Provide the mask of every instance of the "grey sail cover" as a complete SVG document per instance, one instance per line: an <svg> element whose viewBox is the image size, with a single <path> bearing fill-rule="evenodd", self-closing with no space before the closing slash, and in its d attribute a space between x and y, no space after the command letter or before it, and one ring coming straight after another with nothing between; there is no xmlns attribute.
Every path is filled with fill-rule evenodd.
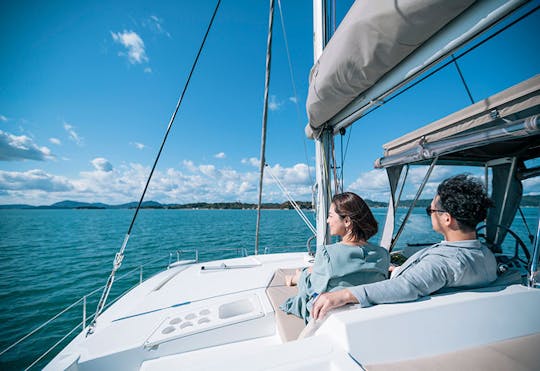
<svg viewBox="0 0 540 371"><path fill-rule="evenodd" d="M310 74L310 82L306 106L308 115L310 129L316 134L322 125L370 87L440 29L476 1L472 0L379 0L375 1L357 0L353 5L343 20L319 59L313 67Z"/></svg>

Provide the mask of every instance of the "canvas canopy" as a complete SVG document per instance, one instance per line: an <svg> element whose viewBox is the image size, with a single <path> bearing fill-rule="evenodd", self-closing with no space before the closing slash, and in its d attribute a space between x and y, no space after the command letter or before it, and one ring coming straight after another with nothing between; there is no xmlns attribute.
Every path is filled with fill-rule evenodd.
<svg viewBox="0 0 540 371"><path fill-rule="evenodd" d="M495 252L500 252L500 248L519 206L523 191L521 180L540 175L540 166L527 168L524 161L540 158L540 74L525 81L435 122L412 132L384 145L385 156L376 160L375 167L386 169L391 188L391 200L381 244L387 247L394 243L393 228L395 217L395 207L398 201L398 183L404 168L410 164L421 165L446 165L489 166L492 170L492 198L495 206L488 211L486 234Z"/></svg>
<svg viewBox="0 0 540 371"><path fill-rule="evenodd" d="M538 157L540 153L540 100L540 74L525 81L430 124L383 145L384 156L375 161L375 167L380 168L412 163L425 163L438 156L438 164L458 164L481 165L488 161L505 157L519 157L522 161Z"/></svg>

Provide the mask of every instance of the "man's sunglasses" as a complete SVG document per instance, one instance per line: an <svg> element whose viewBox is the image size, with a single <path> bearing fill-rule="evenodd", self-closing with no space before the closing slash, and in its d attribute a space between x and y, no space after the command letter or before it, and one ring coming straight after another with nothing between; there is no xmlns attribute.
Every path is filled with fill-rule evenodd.
<svg viewBox="0 0 540 371"><path fill-rule="evenodd" d="M430 215L434 212L446 212L445 210L431 209L431 207L429 206L426 207L426 212L428 216L432 216Z"/></svg>

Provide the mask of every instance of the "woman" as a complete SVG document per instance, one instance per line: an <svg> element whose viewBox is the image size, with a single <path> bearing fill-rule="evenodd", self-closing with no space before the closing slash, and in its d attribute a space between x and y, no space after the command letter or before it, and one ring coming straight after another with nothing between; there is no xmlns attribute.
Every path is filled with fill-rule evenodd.
<svg viewBox="0 0 540 371"><path fill-rule="evenodd" d="M293 285L298 284L298 294L287 299L280 307L285 312L303 318L307 324L310 317L310 311L315 297L320 293L362 284L375 282L386 279L390 262L389 254L386 249L368 242L369 238L376 234L378 228L376 220L364 200L354 193L347 192L333 196L327 221L331 234L341 237L341 242L318 247L313 267L297 271L297 275L286 277L286 285Z"/></svg>

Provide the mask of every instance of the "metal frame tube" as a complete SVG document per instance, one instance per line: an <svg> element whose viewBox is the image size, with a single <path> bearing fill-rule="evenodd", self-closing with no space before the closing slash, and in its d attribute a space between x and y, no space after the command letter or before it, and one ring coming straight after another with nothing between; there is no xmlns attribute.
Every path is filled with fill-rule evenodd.
<svg viewBox="0 0 540 371"><path fill-rule="evenodd" d="M537 287L538 283L535 276L537 272L538 266L539 255L540 245L540 217L538 219L538 224L537 231L534 244L534 248L533 253L531 259L531 263L529 275L528 282L529 287ZM538 210L540 216L540 206Z"/></svg>
<svg viewBox="0 0 540 371"><path fill-rule="evenodd" d="M421 184L405 217L396 235L393 239L390 247L388 252L391 252L395 246L409 218L426 184L437 162L438 158L437 156L431 164Z"/></svg>
<svg viewBox="0 0 540 371"><path fill-rule="evenodd" d="M498 240L500 229L500 225L502 224L502 220L504 215L507 203L509 190L511 185L512 178L515 171L516 166L517 162L517 158L513 156L512 161L508 175L502 204L497 225L497 228L494 240L496 243Z"/></svg>

